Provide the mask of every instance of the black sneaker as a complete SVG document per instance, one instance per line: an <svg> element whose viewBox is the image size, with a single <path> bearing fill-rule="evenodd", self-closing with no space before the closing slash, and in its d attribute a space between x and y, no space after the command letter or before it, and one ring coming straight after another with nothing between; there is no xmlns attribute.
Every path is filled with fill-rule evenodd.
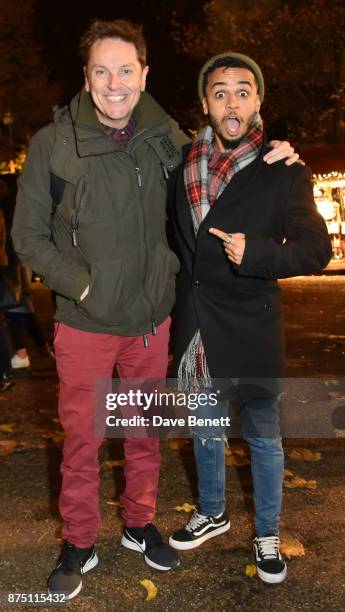
<svg viewBox="0 0 345 612"><path fill-rule="evenodd" d="M152 568L164 571L176 568L180 563L177 554L168 544L164 543L160 534L154 525L150 523L143 528L131 527L126 527L121 542L122 545L129 549L143 553L146 563Z"/></svg>
<svg viewBox="0 0 345 612"><path fill-rule="evenodd" d="M216 517L210 516L205 516L200 514L195 510L191 518L185 527L173 533L169 539L169 544L174 548L180 550L187 550L195 548L199 546L204 542L211 538L230 530L230 521L228 516L225 511L220 515Z"/></svg>
<svg viewBox="0 0 345 612"><path fill-rule="evenodd" d="M256 537L253 541L253 546L257 573L260 579L266 583L272 584L276 584L281 582L285 579L287 571L287 567L281 556L279 549L280 540L278 536L274 535L268 535L261 537Z"/></svg>
<svg viewBox="0 0 345 612"><path fill-rule="evenodd" d="M78 548L72 544L65 542L63 546L61 554L59 558L57 567L52 572L48 580L48 590L50 594L59 593L64 593L67 599L71 599L79 593L82 587L82 575L94 568L98 563L98 558L96 553L95 546L87 548Z"/></svg>
<svg viewBox="0 0 345 612"><path fill-rule="evenodd" d="M13 375L8 373L3 373L0 377L0 393L7 391L10 387L14 385L13 379Z"/></svg>

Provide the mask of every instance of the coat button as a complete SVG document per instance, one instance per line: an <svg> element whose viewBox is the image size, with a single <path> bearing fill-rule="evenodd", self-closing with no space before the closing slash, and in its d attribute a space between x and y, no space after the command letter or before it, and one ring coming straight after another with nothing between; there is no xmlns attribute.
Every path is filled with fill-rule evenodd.
<svg viewBox="0 0 345 612"><path fill-rule="evenodd" d="M271 305L267 303L265 304L264 305L264 310L266 311L270 311L271 309Z"/></svg>
<svg viewBox="0 0 345 612"><path fill-rule="evenodd" d="M194 284L196 288L199 288L199 282L200 281L196 280L195 279Z"/></svg>

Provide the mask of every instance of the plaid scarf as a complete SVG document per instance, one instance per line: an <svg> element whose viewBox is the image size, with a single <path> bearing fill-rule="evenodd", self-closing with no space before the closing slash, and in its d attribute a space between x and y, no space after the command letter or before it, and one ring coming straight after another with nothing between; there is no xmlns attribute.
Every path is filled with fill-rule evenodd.
<svg viewBox="0 0 345 612"><path fill-rule="evenodd" d="M214 151L214 129L208 125L200 132L192 145L185 164L184 173L184 182L188 201L190 206L195 236L197 235L200 225L217 199L222 193L235 174L247 166L258 156L263 140L263 126L261 116L257 112L254 117L249 131L236 148L228 150L220 154L214 166L211 162ZM206 387L212 387L212 382L208 367L200 330L198 329L195 334L185 352L180 363L178 373L179 387L182 389Z"/></svg>
<svg viewBox="0 0 345 612"><path fill-rule="evenodd" d="M194 230L196 235L202 221L206 216L210 209L229 183L235 173L249 165L257 156L263 140L263 128L261 116L257 113L254 117L251 128L236 149L227 150L219 156L218 160L214 167L210 169L209 165L214 149L214 132L212 127L208 125L201 131L192 145L184 169L184 180L187 197L191 208Z"/></svg>

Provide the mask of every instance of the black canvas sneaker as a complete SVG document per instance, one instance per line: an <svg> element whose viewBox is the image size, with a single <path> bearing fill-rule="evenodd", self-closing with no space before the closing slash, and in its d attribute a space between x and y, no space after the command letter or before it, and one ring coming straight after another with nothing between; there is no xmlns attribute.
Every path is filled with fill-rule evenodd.
<svg viewBox="0 0 345 612"><path fill-rule="evenodd" d="M78 548L72 544L65 542L56 567L51 574L48 580L48 590L50 594L59 593L64 593L67 599L71 599L79 593L82 587L82 575L94 568L98 563L98 558L96 553L95 546L87 548Z"/></svg>
<svg viewBox="0 0 345 612"><path fill-rule="evenodd" d="M164 571L176 568L180 562L177 554L168 544L164 543L160 534L154 525L150 523L143 528L131 527L126 527L121 542L122 545L129 549L143 553L146 563L153 568Z"/></svg>
<svg viewBox="0 0 345 612"><path fill-rule="evenodd" d="M174 548L181 550L189 550L197 547L209 539L222 534L230 529L230 521L228 515L224 512L218 516L205 516L200 514L195 510L186 527L173 533L169 539L169 544Z"/></svg>
<svg viewBox="0 0 345 612"><path fill-rule="evenodd" d="M257 573L260 579L266 583L275 584L282 582L285 578L287 573L287 567L281 556L279 549L280 540L278 536L274 535L267 535L262 537L256 537L253 541L253 546Z"/></svg>
<svg viewBox="0 0 345 612"><path fill-rule="evenodd" d="M3 373L1 377L0 375L0 393L7 391L12 385L14 385L13 379L13 375L12 375L8 373Z"/></svg>

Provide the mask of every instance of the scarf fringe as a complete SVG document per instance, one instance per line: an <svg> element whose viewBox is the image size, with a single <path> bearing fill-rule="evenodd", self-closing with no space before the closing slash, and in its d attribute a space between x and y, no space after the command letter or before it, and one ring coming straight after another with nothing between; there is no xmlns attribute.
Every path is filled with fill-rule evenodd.
<svg viewBox="0 0 345 612"><path fill-rule="evenodd" d="M200 333L198 329L188 346L181 360L178 371L178 388L182 391L197 391L202 388L212 388L212 379L208 367L205 353Z"/></svg>

